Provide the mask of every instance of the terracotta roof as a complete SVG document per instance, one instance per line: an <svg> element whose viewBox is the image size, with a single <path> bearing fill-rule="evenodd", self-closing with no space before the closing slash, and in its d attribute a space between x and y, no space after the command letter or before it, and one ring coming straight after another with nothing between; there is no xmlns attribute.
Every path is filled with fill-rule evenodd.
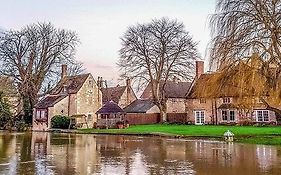
<svg viewBox="0 0 281 175"><path fill-rule="evenodd" d="M67 94L61 94L59 95L49 95L44 98L38 102L35 106L37 108L46 108L54 106L56 103L60 101L66 97L67 97Z"/></svg>
<svg viewBox="0 0 281 175"><path fill-rule="evenodd" d="M112 114L117 113L125 113L125 112L122 108L118 106L118 104L113 101L109 101L105 103L96 113L97 114L110 114L114 113Z"/></svg>
<svg viewBox="0 0 281 175"><path fill-rule="evenodd" d="M82 74L74 76L68 76L63 79L59 81L55 88L52 90L50 94L54 95L55 94L59 94L63 89L65 87L67 92L70 93L77 93L80 89L90 74L89 73L87 74Z"/></svg>
<svg viewBox="0 0 281 175"><path fill-rule="evenodd" d="M187 94L190 88L191 84L191 82L181 82L167 81L164 89L166 97L171 98L186 98L186 94ZM148 84L148 85L141 96L142 99L151 99L152 97L151 87L151 83ZM164 81L161 81L160 83L160 87L163 87L164 83Z"/></svg>
<svg viewBox="0 0 281 175"><path fill-rule="evenodd" d="M121 98L121 97L124 93L126 89L126 86L119 86L115 87L103 88L101 89L102 93L102 100L104 105L107 102L112 100L113 101L118 104Z"/></svg>
<svg viewBox="0 0 281 175"><path fill-rule="evenodd" d="M128 113L145 113L149 110L154 106L155 106L155 105L152 100L148 100L150 99L146 100L136 100L133 102L128 106L124 108L124 111Z"/></svg>

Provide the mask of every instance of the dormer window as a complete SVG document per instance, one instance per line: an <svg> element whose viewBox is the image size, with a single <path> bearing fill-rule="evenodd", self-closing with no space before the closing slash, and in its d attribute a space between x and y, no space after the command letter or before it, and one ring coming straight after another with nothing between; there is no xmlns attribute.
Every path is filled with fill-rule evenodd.
<svg viewBox="0 0 281 175"><path fill-rule="evenodd" d="M202 103L206 103L206 99L205 98L201 98L200 100L199 98L199 103L202 104Z"/></svg>
<svg viewBox="0 0 281 175"><path fill-rule="evenodd" d="M225 97L224 99L223 97L223 103L226 104L230 104L231 103L231 99L229 97Z"/></svg>

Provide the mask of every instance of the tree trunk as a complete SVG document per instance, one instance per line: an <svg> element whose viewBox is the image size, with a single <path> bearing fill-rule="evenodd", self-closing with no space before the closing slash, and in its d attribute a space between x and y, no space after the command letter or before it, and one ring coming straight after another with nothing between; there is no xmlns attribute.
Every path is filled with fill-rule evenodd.
<svg viewBox="0 0 281 175"><path fill-rule="evenodd" d="M279 109L268 105L267 108L267 109L272 111L275 112L275 113L277 124L281 124L281 110Z"/></svg>
<svg viewBox="0 0 281 175"><path fill-rule="evenodd" d="M166 105L161 105L159 108L160 111L161 123L163 123L167 122L167 110Z"/></svg>
<svg viewBox="0 0 281 175"><path fill-rule="evenodd" d="M32 124L33 110L34 105L33 104L31 97L27 96L23 96L23 104L24 120L26 124Z"/></svg>

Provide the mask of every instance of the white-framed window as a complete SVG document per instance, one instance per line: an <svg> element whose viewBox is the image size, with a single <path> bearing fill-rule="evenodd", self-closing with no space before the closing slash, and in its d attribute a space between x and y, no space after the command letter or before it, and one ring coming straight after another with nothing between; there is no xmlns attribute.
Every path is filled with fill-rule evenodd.
<svg viewBox="0 0 281 175"><path fill-rule="evenodd" d="M227 121L234 122L235 120L235 111L233 110L222 110L222 121Z"/></svg>
<svg viewBox="0 0 281 175"><path fill-rule="evenodd" d="M47 119L47 113L45 109L40 109L36 110L36 119L40 120L41 119Z"/></svg>
<svg viewBox="0 0 281 175"><path fill-rule="evenodd" d="M229 120L231 121L235 121L235 111L231 110L229 112Z"/></svg>
<svg viewBox="0 0 281 175"><path fill-rule="evenodd" d="M205 124L205 111L203 110L199 110L194 112L195 116L195 124L200 125Z"/></svg>
<svg viewBox="0 0 281 175"><path fill-rule="evenodd" d="M267 110L258 110L254 111L256 112L256 121L259 122L268 122L269 120L269 111Z"/></svg>
<svg viewBox="0 0 281 175"><path fill-rule="evenodd" d="M223 99L223 103L226 104L227 104L231 103L231 98L227 97L224 97Z"/></svg>

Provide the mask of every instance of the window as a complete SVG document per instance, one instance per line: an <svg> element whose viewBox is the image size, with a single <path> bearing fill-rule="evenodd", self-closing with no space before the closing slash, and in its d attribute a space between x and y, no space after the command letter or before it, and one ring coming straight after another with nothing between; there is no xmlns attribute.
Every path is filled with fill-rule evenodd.
<svg viewBox="0 0 281 175"><path fill-rule="evenodd" d="M223 97L223 102L224 104L228 104L231 103L231 99L229 97L225 97L224 99Z"/></svg>
<svg viewBox="0 0 281 175"><path fill-rule="evenodd" d="M231 121L235 121L235 111L231 110L230 112L229 110L229 120Z"/></svg>
<svg viewBox="0 0 281 175"><path fill-rule="evenodd" d="M222 119L223 121L227 121L234 122L235 120L235 111L233 110L222 110Z"/></svg>
<svg viewBox="0 0 281 175"><path fill-rule="evenodd" d="M199 102L200 104L205 103L206 103L206 99L203 98L199 100Z"/></svg>
<svg viewBox="0 0 281 175"><path fill-rule="evenodd" d="M94 83L93 84L93 80L89 80L88 85L89 88L92 88Z"/></svg>
<svg viewBox="0 0 281 175"><path fill-rule="evenodd" d="M256 110L256 120L259 122L265 122L269 121L269 111L267 110Z"/></svg>
<svg viewBox="0 0 281 175"><path fill-rule="evenodd" d="M47 118L47 114L45 109L41 109L40 111L40 109L36 111L36 120L46 120Z"/></svg>
<svg viewBox="0 0 281 175"><path fill-rule="evenodd" d="M205 122L205 112L203 111L195 111L195 124L204 124Z"/></svg>
<svg viewBox="0 0 281 175"><path fill-rule="evenodd" d="M226 110L222 110L222 119L223 121L227 121L228 120L227 117L228 119L227 115L227 111Z"/></svg>

